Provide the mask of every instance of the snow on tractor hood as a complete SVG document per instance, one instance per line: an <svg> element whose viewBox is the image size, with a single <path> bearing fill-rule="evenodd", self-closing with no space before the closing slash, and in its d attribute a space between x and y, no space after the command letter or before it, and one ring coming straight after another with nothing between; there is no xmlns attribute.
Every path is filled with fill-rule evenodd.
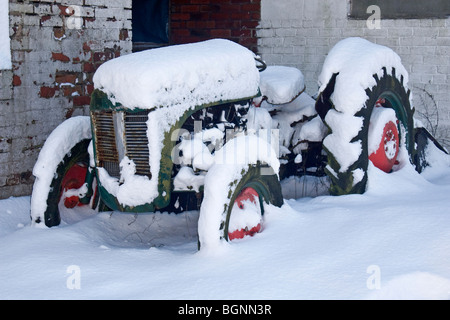
<svg viewBox="0 0 450 320"><path fill-rule="evenodd" d="M260 77L253 52L229 40L215 39L202 42L154 49L131 54L111 60L101 65L94 76L95 88L104 92L113 104L118 103L128 109L153 109L148 115L147 130L150 169L152 178L137 176L132 172L125 175L122 168L120 173L125 182L121 185L118 179L109 177L105 170L99 169L99 177L102 184L110 194L114 195L123 206L137 206L152 202L159 195L158 182L161 157L165 136L185 112L199 106L229 101L247 99L258 95ZM134 165L126 157L121 165Z"/></svg>
<svg viewBox="0 0 450 320"><path fill-rule="evenodd" d="M120 104L129 109L149 109L162 106L183 106L187 108L219 101L234 100L252 97L259 93L259 72L256 66L254 53L240 45L228 40L216 39L196 43L172 46L148 50L131 54L113 59L101 65L94 75L94 86L107 94L111 102Z"/></svg>

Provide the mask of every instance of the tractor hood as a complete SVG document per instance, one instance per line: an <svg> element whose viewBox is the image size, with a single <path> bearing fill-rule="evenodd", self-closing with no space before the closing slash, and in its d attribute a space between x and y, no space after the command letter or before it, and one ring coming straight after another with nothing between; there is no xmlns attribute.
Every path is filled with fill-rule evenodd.
<svg viewBox="0 0 450 320"><path fill-rule="evenodd" d="M109 61L100 66L94 76L94 87L104 92L113 104L117 103L128 109L151 109L164 106L169 107L175 106L185 110L194 106L213 103L218 101L233 100L257 95L259 88L259 73L256 65L254 53L238 44L228 40L216 39L197 43L172 46L148 50L123 56Z"/></svg>

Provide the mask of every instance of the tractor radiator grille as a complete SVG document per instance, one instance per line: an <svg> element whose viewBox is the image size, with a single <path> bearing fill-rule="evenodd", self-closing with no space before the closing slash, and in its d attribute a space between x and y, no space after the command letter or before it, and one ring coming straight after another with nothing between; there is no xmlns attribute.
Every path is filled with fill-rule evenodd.
<svg viewBox="0 0 450 320"><path fill-rule="evenodd" d="M92 113L92 119L94 127L96 152L97 158L97 165L106 169L110 176L115 177L119 177L120 174L118 154L116 144L113 116L112 110L105 112L98 112Z"/></svg>
<svg viewBox="0 0 450 320"><path fill-rule="evenodd" d="M136 174L150 176L149 155L147 131L148 111L132 113L127 112L125 115L125 140L127 155L136 165Z"/></svg>
<svg viewBox="0 0 450 320"><path fill-rule="evenodd" d="M148 111L134 113L128 112L124 113L122 121L115 121L116 116L121 114L116 114L111 111L104 111L100 112L92 112L92 118L94 127L97 165L104 168L110 176L120 178L119 157L118 149L123 150L120 154L128 156L136 165L136 174L150 177L149 154L147 132ZM120 132L124 133L124 137L115 137ZM123 128L115 128L115 126L123 126ZM121 144L118 147L117 143Z"/></svg>

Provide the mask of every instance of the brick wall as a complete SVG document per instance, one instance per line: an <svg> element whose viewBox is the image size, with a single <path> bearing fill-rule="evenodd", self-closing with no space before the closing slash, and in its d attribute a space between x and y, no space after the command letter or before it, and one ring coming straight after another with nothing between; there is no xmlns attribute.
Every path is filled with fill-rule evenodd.
<svg viewBox="0 0 450 320"><path fill-rule="evenodd" d="M54 128L69 117L88 114L91 93L93 89L92 77L99 65L108 60L132 52L132 0L9 0L9 20L13 70L0 70L0 198L30 194L34 180L32 170L43 143ZM200 41L213 38L226 38L237 42L255 51L257 50L256 30L260 19L260 0L171 0L170 24L171 44L177 44Z"/></svg>
<svg viewBox="0 0 450 320"><path fill-rule="evenodd" d="M268 64L276 64L296 66L302 70L305 75L308 93L315 94L318 88L317 80L327 53L340 39L356 36L365 38L373 42L388 46L398 53L410 75L410 84L413 94L414 104L417 110L416 115L422 119L435 134L438 139L448 147L450 146L450 19L441 19L381 20L380 29L368 29L365 20L351 20L347 18L349 1L337 0L261 0L262 16L258 30L259 52Z"/></svg>
<svg viewBox="0 0 450 320"><path fill-rule="evenodd" d="M13 70L0 70L0 198L30 194L33 181L32 170L40 149L50 132L60 123L71 116L88 115L89 96L93 89L92 76L100 64L109 59L131 52L131 0L43 0L39 1L9 0L9 19Z"/></svg>
<svg viewBox="0 0 450 320"><path fill-rule="evenodd" d="M232 40L256 52L257 46L256 29L259 24L260 18L260 0L171 0L171 14L170 31L171 43L177 44L195 42L215 38L223 38Z"/></svg>

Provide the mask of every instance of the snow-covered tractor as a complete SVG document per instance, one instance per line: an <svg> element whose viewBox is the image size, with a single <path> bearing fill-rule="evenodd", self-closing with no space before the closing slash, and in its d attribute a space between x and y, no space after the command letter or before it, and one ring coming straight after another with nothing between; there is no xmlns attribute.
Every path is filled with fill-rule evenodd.
<svg viewBox="0 0 450 320"><path fill-rule="evenodd" d="M137 213L161 211L177 212L189 210L200 210L198 226L199 244L204 247L254 234L262 230L264 209L268 203L280 207L283 203L281 181L290 177L315 176L328 178L331 194L364 193L368 178L367 171L370 164L388 173L410 161L420 172L427 164L425 157L427 145L440 146L427 132L416 123L407 85L408 75L398 56L390 49L359 38L349 38L338 43L328 55L319 78L320 90L315 100L306 93L303 76L300 70L290 67L267 66L249 50L230 41L218 39L193 44L173 46L130 54L104 63L95 74L89 117L74 117L65 121L52 132L43 147L33 171L36 178L32 196L31 217L34 225L58 226L64 212L76 207Z"/></svg>

